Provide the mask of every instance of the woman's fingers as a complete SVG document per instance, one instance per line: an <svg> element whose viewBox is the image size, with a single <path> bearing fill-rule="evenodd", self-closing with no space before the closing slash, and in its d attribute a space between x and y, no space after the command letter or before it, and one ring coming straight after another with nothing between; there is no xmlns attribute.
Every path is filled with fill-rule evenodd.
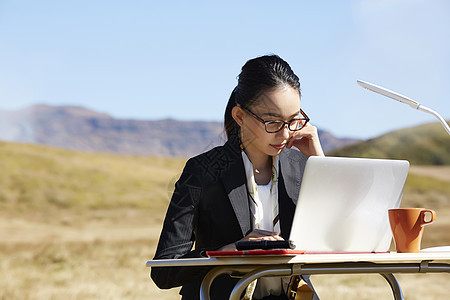
<svg viewBox="0 0 450 300"><path fill-rule="evenodd" d="M299 131L295 131L293 135L287 144L287 148L291 148L293 146L297 147L302 153L309 157L314 155L323 156L324 154L320 142L318 135L317 128L308 123L304 128Z"/></svg>
<svg viewBox="0 0 450 300"><path fill-rule="evenodd" d="M271 231L263 230L259 229L255 229L250 233L243 239L242 240L256 241L263 240L270 240L272 241L283 240L283 238L279 236L279 233Z"/></svg>
<svg viewBox="0 0 450 300"><path fill-rule="evenodd" d="M272 241L276 241L285 240L276 232L258 229L255 229L250 233L242 239L239 241L260 241L265 240ZM219 250L224 251L232 251L236 250L235 244L233 243L225 246L219 249Z"/></svg>
<svg viewBox="0 0 450 300"><path fill-rule="evenodd" d="M259 229L255 229L251 232L256 233L262 235L268 236L272 236L280 234L277 232L271 231Z"/></svg>

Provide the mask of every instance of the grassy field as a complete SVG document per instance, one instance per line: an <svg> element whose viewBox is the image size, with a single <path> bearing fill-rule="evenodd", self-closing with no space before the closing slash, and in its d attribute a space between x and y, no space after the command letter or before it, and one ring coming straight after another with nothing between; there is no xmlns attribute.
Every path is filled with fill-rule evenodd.
<svg viewBox="0 0 450 300"><path fill-rule="evenodd" d="M178 299L178 290L161 291L150 281L145 262L153 257L162 222L173 184L184 164L184 160L152 157L142 157L81 153L39 146L7 143L0 143L0 217L0 299ZM426 227L422 247L450 245L450 167L412 166L405 191L403 206L420 206L437 210L437 220L434 224ZM328 276L320 275L312 278L322 299L391 299L391 293L387 283L379 276ZM448 275L410 275L398 276L406 299L448 299Z"/></svg>

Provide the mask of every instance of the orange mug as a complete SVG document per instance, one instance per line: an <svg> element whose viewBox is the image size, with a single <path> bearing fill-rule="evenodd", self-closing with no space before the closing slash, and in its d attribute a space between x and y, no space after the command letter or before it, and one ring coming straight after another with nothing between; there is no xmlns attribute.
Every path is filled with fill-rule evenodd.
<svg viewBox="0 0 450 300"><path fill-rule="evenodd" d="M416 253L420 252L420 246L423 233L423 226L435 222L436 214L433 210L421 208L401 208L397 209L390 209L388 210L390 224L394 239L397 252L400 253L408 253L406 252ZM426 215L429 214L429 220L426 220Z"/></svg>

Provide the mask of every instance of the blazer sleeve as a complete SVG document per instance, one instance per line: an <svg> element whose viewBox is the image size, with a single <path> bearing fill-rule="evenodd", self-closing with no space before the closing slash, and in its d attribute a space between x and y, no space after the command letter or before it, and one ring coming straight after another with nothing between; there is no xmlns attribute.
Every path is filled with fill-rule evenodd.
<svg viewBox="0 0 450 300"><path fill-rule="evenodd" d="M202 194L201 176L200 169L196 161L190 159L187 163L179 180L175 185L175 189L167 211L154 259L170 259L200 257L203 251L208 249L199 249L191 250L195 241L195 230L197 222L198 212L198 202ZM212 268L209 267L152 267L151 273L151 277L159 288L166 289L179 286L202 277Z"/></svg>

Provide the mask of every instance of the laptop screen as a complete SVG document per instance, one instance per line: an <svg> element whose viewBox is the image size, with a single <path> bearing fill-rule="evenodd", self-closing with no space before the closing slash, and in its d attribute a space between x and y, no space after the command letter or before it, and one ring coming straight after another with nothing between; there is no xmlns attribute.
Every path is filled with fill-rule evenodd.
<svg viewBox="0 0 450 300"><path fill-rule="evenodd" d="M291 231L290 239L295 245L295 249L313 252L381 252L388 251L392 238L388 217L388 209L399 207L409 167L409 161L398 160L331 157L310 157L306 165Z"/></svg>

